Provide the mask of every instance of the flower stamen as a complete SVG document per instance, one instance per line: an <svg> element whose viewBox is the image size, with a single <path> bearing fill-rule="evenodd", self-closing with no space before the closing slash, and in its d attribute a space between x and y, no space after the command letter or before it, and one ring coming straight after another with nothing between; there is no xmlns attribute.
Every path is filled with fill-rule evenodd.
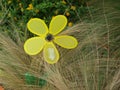
<svg viewBox="0 0 120 90"><path fill-rule="evenodd" d="M45 39L50 42L50 40L51 42L54 38L52 34L47 34L47 37L46 35Z"/></svg>

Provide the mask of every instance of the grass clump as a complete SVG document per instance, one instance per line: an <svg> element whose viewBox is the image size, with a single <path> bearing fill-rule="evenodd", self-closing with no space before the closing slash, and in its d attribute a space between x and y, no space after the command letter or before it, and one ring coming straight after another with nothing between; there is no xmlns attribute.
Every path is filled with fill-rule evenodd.
<svg viewBox="0 0 120 90"><path fill-rule="evenodd" d="M120 39L119 35L120 29L119 25L120 19L120 14L119 10L114 7L114 4L115 4L116 7L117 0L116 2L105 1L101 2L99 1L93 4L97 5L95 9L91 11L88 6L89 15L82 17L79 16L79 12L77 18L80 18L76 24L72 27L68 27L60 34L67 34L76 37L79 42L79 44L77 48L73 50L68 50L58 47L57 48L59 49L61 58L60 58L59 62L53 65L47 64L49 63L44 62L43 58L41 54L39 54L35 56L29 56L24 52L23 47L24 42L27 37L30 37L26 29L22 34L19 31L19 26L14 25L15 22L13 20L12 24L8 24L7 28L3 27L0 27L1 30L0 35L0 81L6 89L19 90L119 90L120 86L120 49L119 45L120 43ZM36 81L32 83L26 82L25 73L29 73ZM13 28L13 32L17 33L15 34L9 34L9 26ZM39 80L45 80L47 84L43 85L43 83L39 83ZM25 29L27 25L23 25L21 29ZM111 8L111 2L114 3L113 4L113 7ZM13 17L9 20L12 21ZM44 86L39 86L40 84ZM4 31L8 31L7 33ZM25 37L21 37L21 36L21 35Z"/></svg>

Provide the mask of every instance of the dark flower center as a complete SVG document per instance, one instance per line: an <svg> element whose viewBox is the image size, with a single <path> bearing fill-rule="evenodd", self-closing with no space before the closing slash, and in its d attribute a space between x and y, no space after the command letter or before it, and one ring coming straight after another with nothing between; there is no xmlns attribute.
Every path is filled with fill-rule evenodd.
<svg viewBox="0 0 120 90"><path fill-rule="evenodd" d="M52 34L47 34L46 38L44 38L48 41L52 41L54 38Z"/></svg>

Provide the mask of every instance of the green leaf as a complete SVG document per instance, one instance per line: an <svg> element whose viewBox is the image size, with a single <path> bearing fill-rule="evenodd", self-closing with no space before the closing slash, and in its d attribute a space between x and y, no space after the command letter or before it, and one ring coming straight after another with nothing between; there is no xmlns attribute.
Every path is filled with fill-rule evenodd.
<svg viewBox="0 0 120 90"><path fill-rule="evenodd" d="M25 76L25 80L27 84L31 85L35 85L36 81L36 77L35 77L29 73L26 73Z"/></svg>

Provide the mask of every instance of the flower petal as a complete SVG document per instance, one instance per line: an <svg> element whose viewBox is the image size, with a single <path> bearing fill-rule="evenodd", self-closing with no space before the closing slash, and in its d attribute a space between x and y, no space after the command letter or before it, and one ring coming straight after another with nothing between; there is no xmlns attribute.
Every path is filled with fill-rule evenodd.
<svg viewBox="0 0 120 90"><path fill-rule="evenodd" d="M34 37L29 39L25 42L24 47L24 49L27 54L31 55L35 55L39 53L43 48L43 47L46 43L47 42L43 39L45 38L38 37Z"/></svg>
<svg viewBox="0 0 120 90"><path fill-rule="evenodd" d="M43 51L45 61L51 64L52 64L56 63L59 59L59 55L58 51L55 46L52 42L50 42L46 43L46 44Z"/></svg>
<svg viewBox="0 0 120 90"><path fill-rule="evenodd" d="M65 27L67 23L67 18L63 15L58 15L54 17L51 21L49 28L49 33L52 33L50 34L55 35L62 31Z"/></svg>
<svg viewBox="0 0 120 90"><path fill-rule="evenodd" d="M27 26L29 30L30 31L35 34L38 35L44 35L48 33L48 28L43 20L42 20L38 18L32 18L34 19L30 19L27 24Z"/></svg>
<svg viewBox="0 0 120 90"><path fill-rule="evenodd" d="M61 47L69 49L75 48L78 44L78 41L76 40L77 39L71 36L64 35L62 36L57 36L54 38L54 42L61 46Z"/></svg>

